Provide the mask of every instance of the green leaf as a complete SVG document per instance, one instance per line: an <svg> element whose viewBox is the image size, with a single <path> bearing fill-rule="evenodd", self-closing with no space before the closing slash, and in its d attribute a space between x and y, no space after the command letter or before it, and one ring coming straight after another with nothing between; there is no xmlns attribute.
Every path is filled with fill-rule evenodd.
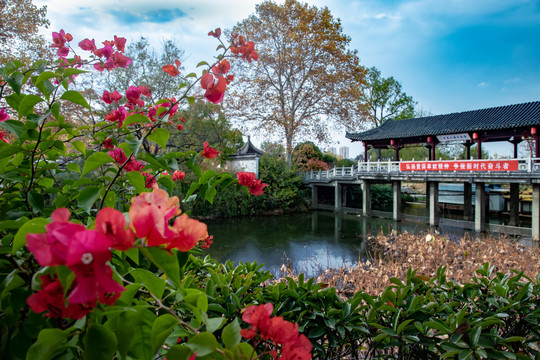
<svg viewBox="0 0 540 360"><path fill-rule="evenodd" d="M136 192L140 194L140 193L144 192L145 188L145 177L138 171L131 171L126 174L126 176L130 184L135 188Z"/></svg>
<svg viewBox="0 0 540 360"><path fill-rule="evenodd" d="M19 117L22 117L33 111L34 106L39 103L44 101L45 100L36 95L32 94L29 94L24 96L20 102L18 109L18 113Z"/></svg>
<svg viewBox="0 0 540 360"><path fill-rule="evenodd" d="M33 191L28 194L28 201L30 206L34 209L38 210L39 212L43 212L44 206L44 199L42 195L36 192Z"/></svg>
<svg viewBox="0 0 540 360"><path fill-rule="evenodd" d="M163 169L170 170L170 168L166 163L165 161L156 159L152 154L145 152L140 154L138 158L145 161L153 168L157 170Z"/></svg>
<svg viewBox="0 0 540 360"><path fill-rule="evenodd" d="M65 77L69 77L73 75L77 75L80 74L89 72L84 70L73 68L66 68L63 72L63 76Z"/></svg>
<svg viewBox="0 0 540 360"><path fill-rule="evenodd" d="M128 354L134 359L153 359L155 355L152 345L151 338L151 333L152 325L156 317L151 311L147 309L145 305L133 306L127 309L119 315L108 321L105 325L113 330L118 340L118 351L122 359L126 359Z"/></svg>
<svg viewBox="0 0 540 360"><path fill-rule="evenodd" d="M86 156L86 148L85 144L81 141L80 140L76 140L72 142L73 147L85 156Z"/></svg>
<svg viewBox="0 0 540 360"><path fill-rule="evenodd" d="M163 295L165 288L165 281L154 274L153 273L143 269L136 269L131 272L131 274L135 279L138 282L142 284L153 294L158 298L161 299Z"/></svg>
<svg viewBox="0 0 540 360"><path fill-rule="evenodd" d="M178 320L169 314L165 314L158 317L154 322L152 326L151 335L151 340L155 354L163 344L175 326L178 325Z"/></svg>
<svg viewBox="0 0 540 360"><path fill-rule="evenodd" d="M473 352L473 350L463 350L459 352L458 359L461 360L465 360L469 358L473 358L471 356Z"/></svg>
<svg viewBox="0 0 540 360"><path fill-rule="evenodd" d="M181 286L180 269L178 258L174 252L170 254L166 250L156 247L148 247L144 248L141 248L141 251L147 259L151 261L155 265L166 274L167 278L178 288Z"/></svg>
<svg viewBox="0 0 540 360"><path fill-rule="evenodd" d="M102 325L98 324L91 324L88 328L84 337L83 342L85 350L84 358L91 360L113 359L115 355L117 346L117 338L113 331Z"/></svg>
<svg viewBox="0 0 540 360"><path fill-rule="evenodd" d="M216 196L217 192L216 188L214 187L212 187L208 189L205 195L205 200L209 202L211 204L213 204L214 197Z"/></svg>
<svg viewBox="0 0 540 360"><path fill-rule="evenodd" d="M12 252L13 254L20 249L26 244L26 238L27 234L40 233L45 233L45 226L50 223L47 219L43 218L35 218L30 220L20 227L15 236L13 241Z"/></svg>
<svg viewBox="0 0 540 360"><path fill-rule="evenodd" d="M75 162L71 162L73 163L68 163L66 166L67 169L73 172L75 172L80 173L80 169L78 164Z"/></svg>
<svg viewBox="0 0 540 360"><path fill-rule="evenodd" d="M165 149L170 135L168 131L165 129L161 128L157 128L146 138L149 138L147 139L156 143L163 149Z"/></svg>
<svg viewBox="0 0 540 360"><path fill-rule="evenodd" d="M6 130L16 135L17 139L18 137L19 139L26 130L24 123L14 120L6 120L8 121L0 122L0 126L4 128Z"/></svg>
<svg viewBox="0 0 540 360"><path fill-rule="evenodd" d="M482 327L481 326L477 326L472 332L470 336L470 343L472 348L476 348L482 331Z"/></svg>
<svg viewBox="0 0 540 360"><path fill-rule="evenodd" d="M130 135L126 137L125 141L133 155L136 157L138 156L138 153L142 145L143 139L144 138L138 139L132 135ZM127 157L128 156L128 152L125 152Z"/></svg>
<svg viewBox="0 0 540 360"><path fill-rule="evenodd" d="M141 114L132 114L128 116L127 116L122 126L126 127L133 124L140 123L138 124L147 123L151 123L150 119L146 116Z"/></svg>
<svg viewBox="0 0 540 360"><path fill-rule="evenodd" d="M237 317L232 322L225 327L222 332L222 339L226 348L228 349L232 349L240 343L241 339L240 331L241 329Z"/></svg>
<svg viewBox="0 0 540 360"><path fill-rule="evenodd" d="M20 72L14 72L6 81L11 87L15 93L20 94L20 92L22 85L25 80L25 79L24 75Z"/></svg>
<svg viewBox="0 0 540 360"><path fill-rule="evenodd" d="M197 335L190 339L186 345L190 348L195 352L197 352L197 357L202 357L211 354L216 351L218 344L216 339L214 335L208 332L204 332Z"/></svg>
<svg viewBox="0 0 540 360"><path fill-rule="evenodd" d="M164 186L172 193L176 187L176 183L169 177L167 176L163 176L158 179L158 183Z"/></svg>
<svg viewBox="0 0 540 360"><path fill-rule="evenodd" d="M77 197L78 203L78 207L82 209L87 213L90 214L90 210L97 199L99 195L100 187L94 186L90 186L85 188L81 191Z"/></svg>
<svg viewBox="0 0 540 360"><path fill-rule="evenodd" d="M114 208L116 204L116 193L112 191L109 191L106 196L105 199L104 204L109 207Z"/></svg>
<svg viewBox="0 0 540 360"><path fill-rule="evenodd" d="M73 90L69 90L64 92L60 98L61 99L66 100L71 102L82 106L88 109L90 109L90 107L83 95L78 92L78 91Z"/></svg>
<svg viewBox="0 0 540 360"><path fill-rule="evenodd" d="M195 182L193 183L192 183L187 193L186 194L186 198L189 198L199 187L199 183Z"/></svg>
<svg viewBox="0 0 540 360"><path fill-rule="evenodd" d="M30 346L26 355L26 360L45 360L52 359L57 352L63 348L63 344L66 342L68 334L64 330L54 329L44 329L39 332L38 336L37 341Z"/></svg>
<svg viewBox="0 0 540 360"><path fill-rule="evenodd" d="M205 322L206 327L206 331L212 333L221 328L226 320L226 318L222 317L218 317L214 318L207 318Z"/></svg>
<svg viewBox="0 0 540 360"><path fill-rule="evenodd" d="M23 149L19 146L11 144L4 143L3 141L0 141L0 159L1 159L5 158L17 153Z"/></svg>
<svg viewBox="0 0 540 360"><path fill-rule="evenodd" d="M193 355L193 351L188 347L185 345L175 345L171 347L167 353L166 358L168 360L184 360L188 359Z"/></svg>
<svg viewBox="0 0 540 360"><path fill-rule="evenodd" d="M54 77L58 77L60 76L55 73L50 71L45 71L41 73L34 82L35 85L37 85L46 80L50 79Z"/></svg>
<svg viewBox="0 0 540 360"><path fill-rule="evenodd" d="M206 61L202 61L200 62L195 66L198 67L206 65L208 66L209 65Z"/></svg>
<svg viewBox="0 0 540 360"><path fill-rule="evenodd" d="M86 159L81 176L83 176L89 172L94 170L101 166L102 166L111 162L115 162L113 158L107 154L102 152L96 152L91 155Z"/></svg>

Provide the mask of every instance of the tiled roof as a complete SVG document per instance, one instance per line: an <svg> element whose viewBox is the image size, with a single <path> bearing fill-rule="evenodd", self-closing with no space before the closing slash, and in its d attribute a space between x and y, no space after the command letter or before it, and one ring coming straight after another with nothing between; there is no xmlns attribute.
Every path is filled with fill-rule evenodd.
<svg viewBox="0 0 540 360"><path fill-rule="evenodd" d="M248 140L244 145L238 152L236 155L232 155L235 156L254 155L262 155L263 153L262 151L257 148L251 143L250 138L248 135Z"/></svg>
<svg viewBox="0 0 540 360"><path fill-rule="evenodd" d="M387 121L379 127L364 132L354 133L347 133L346 137L354 141L372 141L392 139L399 139L422 136L452 134L511 129L536 125L540 125L540 101L532 102L498 107L448 114L401 120Z"/></svg>

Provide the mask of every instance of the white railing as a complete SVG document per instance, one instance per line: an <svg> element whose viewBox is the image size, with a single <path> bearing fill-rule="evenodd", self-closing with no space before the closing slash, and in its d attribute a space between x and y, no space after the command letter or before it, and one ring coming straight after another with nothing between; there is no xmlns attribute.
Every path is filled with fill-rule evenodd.
<svg viewBox="0 0 540 360"><path fill-rule="evenodd" d="M306 172L300 174L305 181L311 181L337 179L351 179L355 178L359 175L366 174L374 174L403 173L416 174L420 173L424 174L435 173L454 173L457 171L447 170L413 170L401 171L401 161L389 161L365 162L358 162L358 166L344 167L335 167L331 169L323 171L322 170ZM540 158L523 158L521 159L496 159L476 160L441 160L436 162L439 164L451 163L453 164L457 161L460 163L471 164L486 161L484 162L502 161L507 160L518 161L518 169L510 172L524 175L533 174L540 175ZM467 171L458 171L463 174L468 172L480 174L505 173L509 172L505 170L499 170L495 168L489 171L477 171L473 170ZM427 163L425 162L416 162L419 163ZM407 163L411 163L409 160Z"/></svg>

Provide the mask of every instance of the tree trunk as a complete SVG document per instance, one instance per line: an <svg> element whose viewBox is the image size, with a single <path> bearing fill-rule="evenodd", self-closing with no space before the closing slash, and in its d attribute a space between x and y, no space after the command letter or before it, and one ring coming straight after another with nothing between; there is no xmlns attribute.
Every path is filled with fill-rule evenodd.
<svg viewBox="0 0 540 360"><path fill-rule="evenodd" d="M286 132L286 147L287 165L290 169L292 165L292 155L293 149L292 145L293 141L293 134L291 133Z"/></svg>

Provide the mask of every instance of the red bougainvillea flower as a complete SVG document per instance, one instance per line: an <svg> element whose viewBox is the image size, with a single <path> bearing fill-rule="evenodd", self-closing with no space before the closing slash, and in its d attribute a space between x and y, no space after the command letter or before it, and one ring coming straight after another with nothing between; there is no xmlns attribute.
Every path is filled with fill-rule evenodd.
<svg viewBox="0 0 540 360"><path fill-rule="evenodd" d="M219 152L219 151L209 146L208 147L208 142L205 141L203 145L204 147L202 154L203 157L208 158L215 158L218 156Z"/></svg>
<svg viewBox="0 0 540 360"><path fill-rule="evenodd" d="M105 264L111 259L111 255L110 247L113 245L109 238L94 230L87 230L78 233L76 238L70 244L66 258L66 266L74 272L78 281L77 285L73 290L68 299L71 302L76 304L85 303L96 300L100 298L108 298L110 294L114 294L122 292L124 288L112 278L112 271L109 265Z"/></svg>
<svg viewBox="0 0 540 360"><path fill-rule="evenodd" d="M240 185L245 186L249 189L250 194L254 196L259 196L263 194L263 188L269 185L261 182L263 180L257 180L256 175L252 172L238 172L237 176Z"/></svg>
<svg viewBox="0 0 540 360"><path fill-rule="evenodd" d="M139 85L139 87L138 88L141 94L142 95L146 97L151 97L151 92L148 86L149 85Z"/></svg>
<svg viewBox="0 0 540 360"><path fill-rule="evenodd" d="M253 60L258 60L258 54L256 53L254 43L251 41L246 42L243 36L239 36L236 34L233 38L233 46L230 47L232 53L240 56L243 60L247 60L249 63Z"/></svg>
<svg viewBox="0 0 540 360"><path fill-rule="evenodd" d="M175 181L184 179L186 173L179 170L175 170L172 176L172 180Z"/></svg>
<svg viewBox="0 0 540 360"><path fill-rule="evenodd" d="M210 36L214 36L212 37L219 38L221 35L221 30L220 28L217 28L213 31L211 31L207 34Z"/></svg>
<svg viewBox="0 0 540 360"><path fill-rule="evenodd" d="M6 143L9 143L7 139L5 139L6 132L4 131L0 131L0 141L2 141Z"/></svg>
<svg viewBox="0 0 540 360"><path fill-rule="evenodd" d="M231 67L229 62L225 59L223 59L220 63L213 67L212 68L212 73L216 76L227 74Z"/></svg>
<svg viewBox="0 0 540 360"><path fill-rule="evenodd" d="M10 118L9 113L8 115L5 111L5 108L1 108L3 109L0 109L0 122L3 122L9 120Z"/></svg>
<svg viewBox="0 0 540 360"><path fill-rule="evenodd" d="M111 93L105 90L103 93L102 98L101 98L104 102L108 104L112 104L113 102L118 103L119 99L120 101L122 97L122 95L117 91L116 90Z"/></svg>
<svg viewBox="0 0 540 360"><path fill-rule="evenodd" d="M156 177L154 175L147 172L141 172L141 173L145 178L145 187L148 188L153 188L157 183Z"/></svg>
<svg viewBox="0 0 540 360"><path fill-rule="evenodd" d="M311 354L312 344L303 334L299 334L298 329L298 325L289 322L280 317L270 317L273 310L273 305L269 303L257 306L253 305L244 310L242 319L251 325L251 329L242 329L240 333L245 339L252 339L260 334L261 340L270 341L276 345L278 351L274 350L271 351L273 357L276 358L279 350L281 354L278 359L297 360L306 360L311 359Z"/></svg>
<svg viewBox="0 0 540 360"><path fill-rule="evenodd" d="M202 241L201 239L202 245L201 243L201 248L206 249L208 249L211 245L213 242L213 235L208 235L210 236L206 236Z"/></svg>
<svg viewBox="0 0 540 360"><path fill-rule="evenodd" d="M127 111L125 107L121 106L117 109L113 109L109 114L105 115L105 119L112 122L117 122L119 128L122 127L123 123L127 116Z"/></svg>
<svg viewBox="0 0 540 360"><path fill-rule="evenodd" d="M112 139L108 138L110 139L106 139L102 144L102 147L105 149L113 149L114 147L114 143L113 145Z"/></svg>
<svg viewBox="0 0 540 360"><path fill-rule="evenodd" d="M189 218L187 214L183 214L176 218L172 228L173 236L169 239L167 244L165 244L168 249L177 249L183 252L187 252L197 245L197 243L208 236L207 229L207 225L197 220Z"/></svg>
<svg viewBox="0 0 540 360"><path fill-rule="evenodd" d="M128 103L127 101L126 107L130 109L135 109L137 106L142 108L144 105L144 101L140 98L141 94L141 90L139 87L131 86L126 90L126 96Z"/></svg>
<svg viewBox="0 0 540 360"><path fill-rule="evenodd" d="M122 149L117 147L112 150L111 149L108 153L108 155L112 157L119 166L123 165L127 160L127 157Z"/></svg>
<svg viewBox="0 0 540 360"><path fill-rule="evenodd" d="M95 305L95 301L85 304L77 304L69 303L66 307L66 302L64 296L64 290L60 281L55 275L54 279L50 274L39 276L41 283L41 290L27 298L27 303L34 312L39 313L46 312L43 316L54 318L69 318L73 320L80 319L90 312ZM77 285L76 279L72 284L73 287Z"/></svg>
<svg viewBox="0 0 540 360"><path fill-rule="evenodd" d="M223 99L227 84L227 80L221 75L217 76L217 80L211 73L207 72L201 78L200 84L202 88L206 90L205 95L204 95L207 100L213 103L220 103Z"/></svg>
<svg viewBox="0 0 540 360"><path fill-rule="evenodd" d="M180 74L180 69L181 63L177 58L175 61L175 65L168 64L163 66L162 68L165 72L174 77Z"/></svg>
<svg viewBox="0 0 540 360"><path fill-rule="evenodd" d="M124 168L124 170L128 172L135 171L141 172L144 169L145 165L142 161L135 160L135 159L132 155L130 159L130 160L126 165Z"/></svg>
<svg viewBox="0 0 540 360"><path fill-rule="evenodd" d="M106 207L98 212L95 223L95 227L96 231L105 236L111 241L112 247L122 251L124 251L132 247L134 242L135 236L131 229L126 229L126 220L123 214L119 211L109 207Z"/></svg>
<svg viewBox="0 0 540 360"><path fill-rule="evenodd" d="M114 42L116 46L117 50L123 53L125 50L126 38L120 37L116 37L118 36L114 35Z"/></svg>

